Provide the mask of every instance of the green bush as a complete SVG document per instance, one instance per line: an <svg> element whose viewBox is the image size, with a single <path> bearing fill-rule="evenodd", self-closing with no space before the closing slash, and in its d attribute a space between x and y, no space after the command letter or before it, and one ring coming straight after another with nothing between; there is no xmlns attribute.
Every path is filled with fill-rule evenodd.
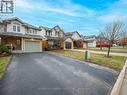
<svg viewBox="0 0 127 95"><path fill-rule="evenodd" d="M1 44L0 47L0 52L3 53L4 52L8 53L9 52L9 48L5 45Z"/></svg>

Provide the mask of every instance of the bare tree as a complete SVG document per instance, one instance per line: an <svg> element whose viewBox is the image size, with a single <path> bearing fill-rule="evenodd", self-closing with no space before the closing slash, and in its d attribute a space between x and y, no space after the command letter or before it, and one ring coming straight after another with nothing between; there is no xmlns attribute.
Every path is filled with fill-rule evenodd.
<svg viewBox="0 0 127 95"><path fill-rule="evenodd" d="M101 35L105 41L109 44L108 49L107 57L109 57L111 47L112 43L113 45L115 41L121 39L121 37L123 37L125 29L125 24L121 21L115 21L111 23L106 25L102 33L101 34Z"/></svg>
<svg viewBox="0 0 127 95"><path fill-rule="evenodd" d="M102 44L104 44L105 40L103 37L103 32L100 30L99 29L100 34L98 36L98 41L100 45L100 50L104 49L102 48Z"/></svg>

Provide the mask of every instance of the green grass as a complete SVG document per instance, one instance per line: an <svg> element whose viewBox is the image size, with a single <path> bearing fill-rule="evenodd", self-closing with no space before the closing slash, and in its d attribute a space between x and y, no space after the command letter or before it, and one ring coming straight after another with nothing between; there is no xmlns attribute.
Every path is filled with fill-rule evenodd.
<svg viewBox="0 0 127 95"><path fill-rule="evenodd" d="M111 47L111 52L120 53L127 53L127 47L124 48L120 47ZM108 50L109 49L105 47L101 50L99 50L101 49L97 47L95 48L89 48L88 50L101 51L105 51L104 52Z"/></svg>
<svg viewBox="0 0 127 95"><path fill-rule="evenodd" d="M126 58L127 57L115 56L110 57L112 58L107 58L105 55L101 54L93 54L92 52L91 57L89 61L89 62L103 66L108 67L114 69L118 71L120 71L124 65ZM66 50L55 50L51 51L48 51L48 53L55 54L59 54L69 57L83 61L84 61L85 55L83 52L72 51Z"/></svg>
<svg viewBox="0 0 127 95"><path fill-rule="evenodd" d="M9 57L0 57L0 80L4 74L4 72L8 63L9 59Z"/></svg>

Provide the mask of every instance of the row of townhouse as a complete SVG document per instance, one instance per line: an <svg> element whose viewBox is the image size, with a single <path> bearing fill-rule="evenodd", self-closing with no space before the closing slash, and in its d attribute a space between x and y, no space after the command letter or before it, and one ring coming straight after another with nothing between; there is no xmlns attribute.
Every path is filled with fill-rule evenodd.
<svg viewBox="0 0 127 95"><path fill-rule="evenodd" d="M94 41L88 41L76 31L74 32L69 32L65 33L58 25L52 28L50 28L42 26L37 27L24 22L20 19L15 17L14 18L10 18L2 20L0 20L0 37L1 43L6 45L10 47L12 51L29 52L41 52L43 50L48 49L46 50L55 49L66 49L81 48L85 48L89 47L89 42L91 43Z"/></svg>

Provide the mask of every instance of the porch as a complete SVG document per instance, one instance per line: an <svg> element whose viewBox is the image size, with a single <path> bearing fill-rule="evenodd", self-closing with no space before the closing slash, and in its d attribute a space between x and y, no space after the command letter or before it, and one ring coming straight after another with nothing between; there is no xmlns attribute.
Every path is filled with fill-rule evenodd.
<svg viewBox="0 0 127 95"><path fill-rule="evenodd" d="M66 38L64 42L64 49L78 49L83 48L84 42L81 40L74 40L71 38Z"/></svg>
<svg viewBox="0 0 127 95"><path fill-rule="evenodd" d="M62 43L63 43L63 39L62 38L54 37L47 37L47 50L51 50L62 49L63 48Z"/></svg>
<svg viewBox="0 0 127 95"><path fill-rule="evenodd" d="M10 52L15 53L31 52L42 52L42 39L32 38L17 37L13 36L1 36L1 44L3 44L7 46L9 48Z"/></svg>
<svg viewBox="0 0 127 95"><path fill-rule="evenodd" d="M3 44L7 46L11 51L22 51L22 38L20 37L16 37L6 36L2 36L1 39L1 44Z"/></svg>

